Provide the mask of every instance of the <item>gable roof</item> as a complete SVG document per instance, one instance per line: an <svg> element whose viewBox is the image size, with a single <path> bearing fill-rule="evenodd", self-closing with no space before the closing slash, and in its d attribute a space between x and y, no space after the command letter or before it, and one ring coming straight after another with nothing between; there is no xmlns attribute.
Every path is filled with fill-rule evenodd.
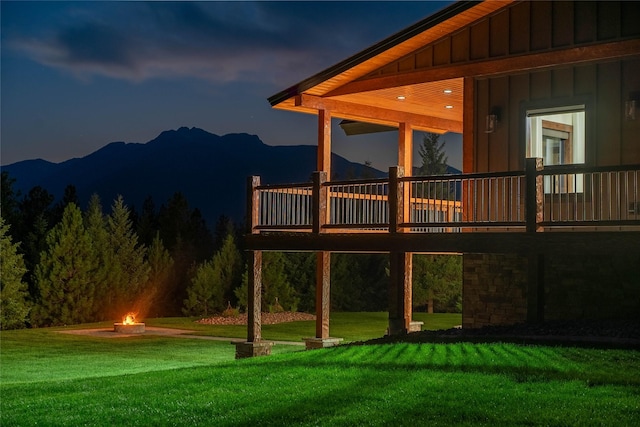
<svg viewBox="0 0 640 427"><path fill-rule="evenodd" d="M639 2L569 2L501 0L479 2L462 0L453 4L398 33L270 97L269 101L274 108L313 114L321 110L329 111L332 117L390 127L405 123L417 130L441 133L449 131L462 132L464 104L465 78L481 79L486 77L540 71L570 64L584 64L638 56L640 52L640 31L637 22L640 12Z"/></svg>
<svg viewBox="0 0 640 427"><path fill-rule="evenodd" d="M274 108L315 114L318 108L313 106L309 107L300 102L300 96L307 95L321 97L342 86L370 74L381 67L449 34L510 4L513 0L500 0L480 2L463 0L454 3L438 12L352 56L268 98L269 102ZM451 97L451 105L457 110L443 113L440 118L441 125L432 120L437 126L417 126L425 130L441 132L445 129L457 131L461 129L461 93L458 102ZM445 82L434 87L433 85L415 86L415 90L428 95L442 92L443 88L461 90L461 79L457 81ZM336 112L333 116L354 120L362 119L358 115ZM395 99L398 91L389 90L388 93L378 93L374 96ZM336 97L341 101L358 103L356 96ZM378 121L382 126L394 125L393 121ZM410 103L406 103L408 114L413 110Z"/></svg>

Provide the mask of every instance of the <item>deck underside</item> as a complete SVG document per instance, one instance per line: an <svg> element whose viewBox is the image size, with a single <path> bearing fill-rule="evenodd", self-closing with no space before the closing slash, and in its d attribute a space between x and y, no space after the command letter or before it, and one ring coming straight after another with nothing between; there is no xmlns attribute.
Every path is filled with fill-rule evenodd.
<svg viewBox="0 0 640 427"><path fill-rule="evenodd" d="M511 232L428 233L351 233L345 234L335 233L325 234L303 233L266 233L245 235L246 250L253 250L302 252L309 251L349 252L358 253L383 252L446 253L515 253L519 254L546 253L572 253L567 251L596 254L628 253L640 253L640 231L603 231L599 232L575 231L539 233Z"/></svg>

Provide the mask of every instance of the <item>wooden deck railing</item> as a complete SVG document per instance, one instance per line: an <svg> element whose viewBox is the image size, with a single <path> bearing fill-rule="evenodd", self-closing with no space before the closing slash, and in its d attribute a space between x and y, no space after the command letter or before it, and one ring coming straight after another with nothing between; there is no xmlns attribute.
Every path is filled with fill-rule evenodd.
<svg viewBox="0 0 640 427"><path fill-rule="evenodd" d="M315 172L312 183L281 185L261 185L258 177L251 177L249 188L250 229L252 233L267 231L295 231L325 233L340 232L445 232L482 231L530 231L578 229L614 227L619 230L640 228L640 165L613 167L588 167L575 165L543 168L541 159L528 159L525 171L497 173L478 173L457 175L405 177L401 167L390 168L389 179L375 179L327 182L325 172Z"/></svg>

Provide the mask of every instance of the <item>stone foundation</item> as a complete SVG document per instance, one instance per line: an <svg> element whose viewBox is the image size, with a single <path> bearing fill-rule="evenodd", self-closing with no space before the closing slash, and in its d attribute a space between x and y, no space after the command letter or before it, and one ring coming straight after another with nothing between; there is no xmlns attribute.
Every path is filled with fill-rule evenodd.
<svg viewBox="0 0 640 427"><path fill-rule="evenodd" d="M332 347L339 345L343 340L343 338L335 338L329 337L331 338L303 338L307 350Z"/></svg>
<svg viewBox="0 0 640 427"><path fill-rule="evenodd" d="M527 259L513 254L463 254L463 328L477 328L488 325L512 324L527 321Z"/></svg>
<svg viewBox="0 0 640 427"><path fill-rule="evenodd" d="M476 328L489 325L512 324L538 320L589 320L608 319L615 320L636 319L640 309L640 252L628 254L583 254L558 252L546 254L542 257L540 267L532 265L531 268L538 269L538 273L528 271L531 258L510 254L463 254L463 328ZM530 280L540 280L542 284L528 284Z"/></svg>
<svg viewBox="0 0 640 427"><path fill-rule="evenodd" d="M271 354L271 347L275 344L270 341L256 341L254 342L237 342L231 343L236 345L236 351L235 358L238 359L251 357L266 356Z"/></svg>

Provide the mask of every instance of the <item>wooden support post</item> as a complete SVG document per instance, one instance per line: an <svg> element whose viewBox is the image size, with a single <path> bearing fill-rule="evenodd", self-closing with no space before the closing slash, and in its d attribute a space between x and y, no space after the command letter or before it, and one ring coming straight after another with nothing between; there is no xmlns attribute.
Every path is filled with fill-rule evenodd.
<svg viewBox="0 0 640 427"><path fill-rule="evenodd" d="M539 158L527 158L525 168L526 193L525 204L526 226L526 232L539 232L544 230L540 224L543 220L544 197L543 176L537 173L543 169L543 159Z"/></svg>
<svg viewBox="0 0 640 427"><path fill-rule="evenodd" d="M250 251L248 278L248 298L247 302L248 320L248 328L247 341L252 342L261 340L261 304L262 300L261 296L262 280L262 251Z"/></svg>
<svg viewBox="0 0 640 427"><path fill-rule="evenodd" d="M262 356L271 354L271 349L273 342L262 340L261 331L261 304L262 300L261 296L262 280L262 251L254 250L256 251L250 251L248 279L248 299L247 310L248 314L247 327L247 342L235 342L236 350L236 359L241 358Z"/></svg>
<svg viewBox="0 0 640 427"><path fill-rule="evenodd" d="M400 226L404 221L404 194L403 183L398 179L404 177L404 168L400 166L389 168L389 193L388 197L389 205L389 233L399 233L401 228Z"/></svg>
<svg viewBox="0 0 640 427"><path fill-rule="evenodd" d="M329 330L330 302L330 252L325 251L317 253L316 276L316 332L315 337L308 338L304 338L306 349L313 349L330 347L338 345L344 340L341 338L330 337Z"/></svg>
<svg viewBox="0 0 640 427"><path fill-rule="evenodd" d="M413 175L413 130L410 124L406 123L400 123L399 127L398 156L398 164L402 169L405 176L409 177ZM403 220L402 222L410 220L410 185L402 185L401 187L403 195L403 203L402 207L403 211Z"/></svg>
<svg viewBox="0 0 640 427"><path fill-rule="evenodd" d="M330 252L323 251L317 253L316 274L316 338L323 339L329 338L330 295Z"/></svg>
<svg viewBox="0 0 640 427"><path fill-rule="evenodd" d="M326 172L328 179L331 180L331 112L328 110L318 110L318 141L317 164L317 170L320 171Z"/></svg>
<svg viewBox="0 0 640 427"><path fill-rule="evenodd" d="M247 298L247 342L235 342L236 350L236 358L242 358L269 355L271 351L272 342L262 340L261 331L261 304L262 300L261 296L262 284L262 251L257 250L249 251ZM248 195L247 200L247 222L246 226L248 234L256 234L260 232L256 228L259 223L259 195L257 188L260 184L260 177L253 176L248 179L247 191Z"/></svg>
<svg viewBox="0 0 640 427"><path fill-rule="evenodd" d="M259 224L259 193L256 188L260 185L261 181L259 176L249 176L247 183L247 205L246 228L246 232L249 234L256 234L260 232L256 228Z"/></svg>
<svg viewBox="0 0 640 427"><path fill-rule="evenodd" d="M327 179L327 172L321 171L313 172L312 207L312 233L319 233L323 232L323 227L328 223L328 211L329 207L328 202L328 188L324 185Z"/></svg>
<svg viewBox="0 0 640 427"><path fill-rule="evenodd" d="M476 172L475 153L475 81L473 77L466 77L463 82L463 150L462 154L463 158L463 173L471 173ZM461 199L462 209L463 221L474 221L472 213L475 208L473 204L474 199L471 195L473 194L475 185L471 179L464 185L462 185L462 195ZM463 229L463 231L472 231L469 229Z"/></svg>
<svg viewBox="0 0 640 427"><path fill-rule="evenodd" d="M537 172L543 170L543 159L539 158L528 158L525 165L526 195L525 203L526 229L527 232L540 232L544 230L541 224L544 218L544 185L543 176ZM544 321L544 255L533 252L528 254L528 268L527 278L528 282L527 291L527 321L532 322Z"/></svg>
<svg viewBox="0 0 640 427"><path fill-rule="evenodd" d="M412 254L404 252L390 252L390 278L389 301L389 325L388 334L392 335L405 334L411 332L412 300Z"/></svg>

